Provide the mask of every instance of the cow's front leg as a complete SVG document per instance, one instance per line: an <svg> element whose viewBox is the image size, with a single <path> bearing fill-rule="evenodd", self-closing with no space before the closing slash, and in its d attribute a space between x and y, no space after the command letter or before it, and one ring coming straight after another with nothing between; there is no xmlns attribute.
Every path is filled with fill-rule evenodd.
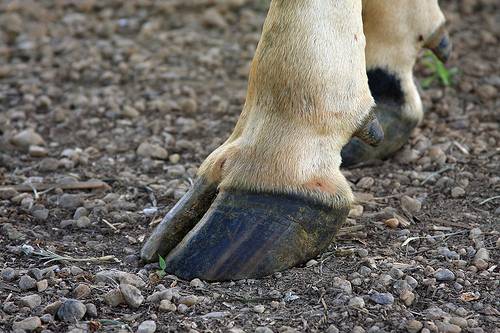
<svg viewBox="0 0 500 333"><path fill-rule="evenodd" d="M376 147L372 147L355 138L342 150L343 166L349 166L377 159L383 159L389 157L402 147L408 140L413 130L423 118L423 108L413 75L413 68L421 48L427 48L433 51L442 61L446 61L451 51L451 44L444 26L445 19L439 7L437 0L383 0L363 0L363 16L364 30L367 42L366 53L367 71L370 88L376 102L376 114L383 128L385 135L384 141Z"/></svg>
<svg viewBox="0 0 500 333"><path fill-rule="evenodd" d="M227 142L210 155L201 166L196 184L167 216L142 249L142 258L147 261L156 260L158 254L166 256L167 271L186 279L197 277L209 280L225 280L261 277L303 263L324 251L347 216L353 196L347 182L339 170L341 162L340 151L354 133L371 144L377 144L383 137L376 120L370 112L373 104L366 77L360 0L273 0L253 62L249 80L247 99L241 116L235 130Z"/></svg>

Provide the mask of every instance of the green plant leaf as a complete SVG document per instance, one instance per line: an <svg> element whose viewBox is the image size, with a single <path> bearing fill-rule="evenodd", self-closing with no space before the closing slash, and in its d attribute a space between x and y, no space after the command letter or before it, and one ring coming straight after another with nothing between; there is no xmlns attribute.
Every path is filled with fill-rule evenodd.
<svg viewBox="0 0 500 333"><path fill-rule="evenodd" d="M159 255L159 264L161 271L165 271L166 267L166 263L164 258L163 257Z"/></svg>

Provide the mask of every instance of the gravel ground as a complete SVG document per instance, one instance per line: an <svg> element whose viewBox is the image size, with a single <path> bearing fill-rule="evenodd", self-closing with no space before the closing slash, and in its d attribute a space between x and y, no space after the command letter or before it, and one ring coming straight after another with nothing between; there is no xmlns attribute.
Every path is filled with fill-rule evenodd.
<svg viewBox="0 0 500 333"><path fill-rule="evenodd" d="M496 0L443 1L456 48L450 66L460 70L455 86L443 88L436 84L422 93L427 112L423 125L413 133L411 142L393 159L364 168L345 170L359 201L351 213L347 225L327 253L305 265L264 279L222 283L179 280L173 276L164 276L157 265L141 266L137 254L145 237L186 190L201 161L228 136L243 106L249 64L258 40L268 2L244 0L142 0L132 1L6 0L0 2L0 187L0 331L75 332L93 331L108 332L275 332L500 332L499 291L500 148L499 115L500 64L498 58L500 6ZM417 70L419 79L429 74L421 65ZM6 185L27 185L6 189Z"/></svg>

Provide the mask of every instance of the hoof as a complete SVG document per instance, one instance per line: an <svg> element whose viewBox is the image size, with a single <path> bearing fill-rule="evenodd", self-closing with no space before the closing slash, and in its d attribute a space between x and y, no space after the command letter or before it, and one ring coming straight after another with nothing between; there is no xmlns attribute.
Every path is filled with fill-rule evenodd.
<svg viewBox="0 0 500 333"><path fill-rule="evenodd" d="M365 163L376 160L382 160L392 155L402 147L408 140L412 131L418 124L418 120L409 118L402 110L403 104L379 102L375 109L375 114L382 128L384 135L383 140L376 146L370 145L355 137L353 137L347 145L341 150L342 162L342 167L348 167Z"/></svg>
<svg viewBox="0 0 500 333"><path fill-rule="evenodd" d="M349 207L332 208L298 196L266 193L256 193L232 190L219 193L212 205L203 217L166 258L166 271L187 280L198 278L210 281L221 281L263 277L306 262L318 255L328 247L337 231L348 215Z"/></svg>
<svg viewBox="0 0 500 333"><path fill-rule="evenodd" d="M158 256L166 256L184 237L196 224L203 216L210 206L217 193L217 185L207 183L203 178L198 178L191 188L169 212L155 229L153 233L148 239L141 250L141 259L146 262L158 262Z"/></svg>

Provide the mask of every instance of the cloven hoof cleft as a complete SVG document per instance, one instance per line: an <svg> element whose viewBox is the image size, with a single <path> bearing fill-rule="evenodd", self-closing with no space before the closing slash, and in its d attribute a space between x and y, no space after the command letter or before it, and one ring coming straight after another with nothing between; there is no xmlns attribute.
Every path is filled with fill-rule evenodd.
<svg viewBox="0 0 500 333"><path fill-rule="evenodd" d="M211 206L199 222L169 254L166 259L166 271L186 280L197 278L210 281L222 281L264 277L276 272L302 264L315 257L325 250L348 215L349 207L334 208L294 195L267 193L255 193L236 190L220 191Z"/></svg>

